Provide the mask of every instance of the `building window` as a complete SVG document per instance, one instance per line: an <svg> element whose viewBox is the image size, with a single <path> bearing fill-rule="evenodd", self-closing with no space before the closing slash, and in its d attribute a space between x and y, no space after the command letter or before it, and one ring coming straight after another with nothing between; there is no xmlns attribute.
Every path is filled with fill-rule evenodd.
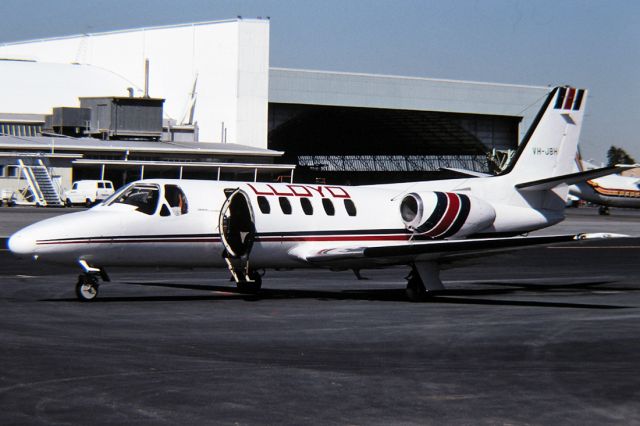
<svg viewBox="0 0 640 426"><path fill-rule="evenodd" d="M355 205L351 199L344 199L344 205L348 215L351 216L356 216L357 212L356 206Z"/></svg>
<svg viewBox="0 0 640 426"><path fill-rule="evenodd" d="M290 215L292 212L292 207L287 197L279 197L279 202L282 212L286 215Z"/></svg>
<svg viewBox="0 0 640 426"><path fill-rule="evenodd" d="M322 200L322 204L325 211L328 216L332 216L335 215L335 209L333 204L331 200L327 198L323 198Z"/></svg>
<svg viewBox="0 0 640 426"><path fill-rule="evenodd" d="M257 198L258 206L260 210L263 214L269 214L270 212L270 206L269 202L266 197L262 196L258 196Z"/></svg>
<svg viewBox="0 0 640 426"><path fill-rule="evenodd" d="M300 202L303 212L307 215L312 215L313 213L313 207L309 199L307 198L300 198Z"/></svg>
<svg viewBox="0 0 640 426"><path fill-rule="evenodd" d="M19 167L17 166L6 166L6 175L7 177L18 178L19 176Z"/></svg>

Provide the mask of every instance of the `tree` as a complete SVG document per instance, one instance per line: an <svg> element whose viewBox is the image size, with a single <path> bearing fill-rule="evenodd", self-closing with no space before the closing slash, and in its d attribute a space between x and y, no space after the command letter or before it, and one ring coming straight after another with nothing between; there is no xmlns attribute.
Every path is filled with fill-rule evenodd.
<svg viewBox="0 0 640 426"><path fill-rule="evenodd" d="M629 155L628 155L624 149L615 146L611 146L607 152L608 166L613 166L617 164L634 164L637 162Z"/></svg>

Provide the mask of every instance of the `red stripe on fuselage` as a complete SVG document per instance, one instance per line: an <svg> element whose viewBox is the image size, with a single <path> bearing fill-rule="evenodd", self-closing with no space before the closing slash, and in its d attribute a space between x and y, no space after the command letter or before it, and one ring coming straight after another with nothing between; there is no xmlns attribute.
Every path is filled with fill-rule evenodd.
<svg viewBox="0 0 640 426"><path fill-rule="evenodd" d="M404 234L400 235L378 235L364 236L360 235L350 236L293 236L271 237L257 237L255 242L313 242L322 241L327 242L336 241L406 241L412 236L408 234Z"/></svg>
<svg viewBox="0 0 640 426"><path fill-rule="evenodd" d="M407 241L412 236L408 234L396 234L394 235L356 235L300 236L288 236L256 237L256 242L316 242L321 241L325 242L362 241ZM182 239L131 239L97 240L85 239L58 241L39 241L35 243L38 245L59 245L82 244L94 244L147 243L220 243L221 238L203 238L193 239L186 238Z"/></svg>
<svg viewBox="0 0 640 426"><path fill-rule="evenodd" d="M453 223L457 217L460 212L461 203L459 198L457 194L447 192L446 195L448 199L448 205L444 215L440 222L431 230L424 235L436 237L445 233Z"/></svg>
<svg viewBox="0 0 640 426"><path fill-rule="evenodd" d="M206 243L214 243L221 242L221 238L200 238L196 239L190 238L178 238L176 239L121 239L109 240L105 239L101 240L81 239L76 240L54 241L37 241L35 245L58 245L81 244L107 244L130 243L185 243L189 242Z"/></svg>

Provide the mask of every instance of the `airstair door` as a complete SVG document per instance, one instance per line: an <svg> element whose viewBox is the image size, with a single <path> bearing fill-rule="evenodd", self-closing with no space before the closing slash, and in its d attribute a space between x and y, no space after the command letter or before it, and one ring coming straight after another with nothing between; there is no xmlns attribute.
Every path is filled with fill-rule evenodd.
<svg viewBox="0 0 640 426"><path fill-rule="evenodd" d="M243 258L248 259L254 240L256 231L254 217L249 198L246 193L239 189L230 189L225 191L227 198L221 209L219 217L219 225L221 240L230 258Z"/></svg>

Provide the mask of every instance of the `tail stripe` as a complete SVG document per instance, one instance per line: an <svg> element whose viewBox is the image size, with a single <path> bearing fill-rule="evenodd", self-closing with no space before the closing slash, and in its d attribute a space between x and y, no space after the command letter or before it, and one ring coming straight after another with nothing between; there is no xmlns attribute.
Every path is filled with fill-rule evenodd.
<svg viewBox="0 0 640 426"><path fill-rule="evenodd" d="M563 109L571 109L572 107L576 91L576 89L574 88L569 88L565 103Z"/></svg>
<svg viewBox="0 0 640 426"><path fill-rule="evenodd" d="M584 89L580 89L577 94L576 99L573 106L573 110L580 110L582 102L584 95L585 90Z"/></svg>
<svg viewBox="0 0 640 426"><path fill-rule="evenodd" d="M563 87L562 86L559 90L558 96L556 100L556 102L554 106L554 109L561 109L564 101L565 95L567 91L567 89Z"/></svg>

